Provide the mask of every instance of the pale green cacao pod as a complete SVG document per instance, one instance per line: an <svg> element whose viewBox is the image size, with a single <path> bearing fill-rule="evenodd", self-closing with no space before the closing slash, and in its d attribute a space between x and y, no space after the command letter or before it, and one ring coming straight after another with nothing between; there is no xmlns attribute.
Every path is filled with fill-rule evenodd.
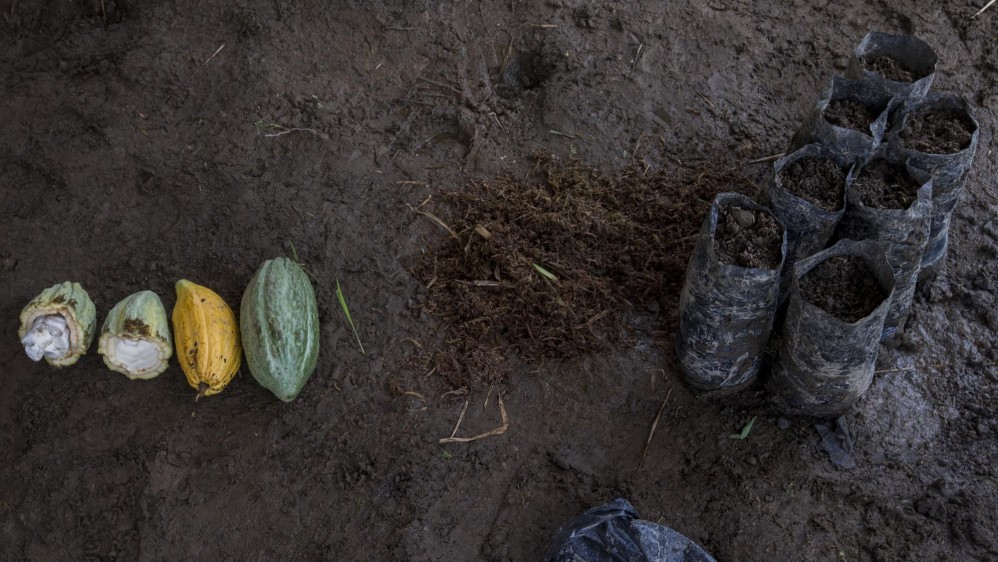
<svg viewBox="0 0 998 562"><path fill-rule="evenodd" d="M246 289L242 299L240 313L240 328L243 347L252 376L262 385L283 401L288 402L295 399L315 369L319 350L319 326L317 304L314 291L306 272L294 261L281 257L265 262L257 271Z"/></svg>
<svg viewBox="0 0 998 562"><path fill-rule="evenodd" d="M96 329L96 309L88 294L79 283L65 282L53 286L43 291L25 306L20 315L20 325L18 333L26 352L32 360L37 361L44 357L49 364L58 367L73 365L84 354L91 344Z"/></svg>
<svg viewBox="0 0 998 562"><path fill-rule="evenodd" d="M169 359L172 354L171 336L166 312L161 300L156 293L147 290L132 294L121 301L112 308L104 322L98 344L98 353L103 355L105 364L112 370L123 374L131 379L152 379L168 368Z"/></svg>

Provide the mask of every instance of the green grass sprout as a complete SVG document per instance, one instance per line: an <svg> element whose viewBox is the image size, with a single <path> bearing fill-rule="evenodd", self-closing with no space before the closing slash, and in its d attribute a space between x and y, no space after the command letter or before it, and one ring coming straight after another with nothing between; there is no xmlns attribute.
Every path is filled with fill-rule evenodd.
<svg viewBox="0 0 998 562"><path fill-rule="evenodd" d="M557 276L537 263L532 263L533 268L546 279L552 281L556 281L558 280Z"/></svg>
<svg viewBox="0 0 998 562"><path fill-rule="evenodd" d="M362 355L366 355L357 330L353 321L343 293L338 280L336 282L336 295L354 334Z"/></svg>
<svg viewBox="0 0 998 562"><path fill-rule="evenodd" d="M740 433L734 434L729 435L729 438L743 440L747 439L757 418L754 415L742 429Z"/></svg>

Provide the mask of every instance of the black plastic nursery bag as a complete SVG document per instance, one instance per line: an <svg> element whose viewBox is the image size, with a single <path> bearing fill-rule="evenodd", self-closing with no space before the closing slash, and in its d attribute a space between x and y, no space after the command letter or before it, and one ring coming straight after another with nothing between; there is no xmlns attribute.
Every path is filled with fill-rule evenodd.
<svg viewBox="0 0 998 562"><path fill-rule="evenodd" d="M848 184L848 180L844 181L841 200L835 210L826 209L793 193L783 184L783 172L796 163L810 159L826 159L834 162L837 167L843 171L846 179L853 168L855 162L830 147L818 144L809 144L774 162L774 178L764 186L758 198L761 203L770 208L776 218L786 227L788 241L787 258L784 268L784 276L788 275L791 267L797 260L811 255L823 249L833 234L838 223L845 211L845 188Z"/></svg>
<svg viewBox="0 0 998 562"><path fill-rule="evenodd" d="M849 80L839 76L834 76L831 84L791 140L788 152L793 152L806 145L816 143L834 148L853 161L861 161L866 159L884 139L889 116L897 102L888 92L869 82ZM861 130L835 125L828 121L825 114L830 105L839 101L857 103L864 107L873 117L868 126Z"/></svg>
<svg viewBox="0 0 998 562"><path fill-rule="evenodd" d="M933 190L933 207L930 234L922 260L922 273L930 273L938 268L945 256L948 244L948 231L953 212L959 200L975 155L979 137L979 125L969 104L963 97L947 94L929 94L924 99L905 104L895 119L888 137L891 150L900 153L913 166L927 172L932 176ZM949 113L963 119L973 131L968 144L958 150L943 154L933 154L913 148L913 137L909 123L918 116L924 116L934 112Z"/></svg>
<svg viewBox="0 0 998 562"><path fill-rule="evenodd" d="M680 298L677 343L678 360L687 382L695 389L704 391L737 390L753 382L761 366L762 354L768 340L778 302L781 266L786 257L787 235L781 223L775 221L782 232L781 263L773 269L747 268L721 262L714 248L720 208L735 207L763 212L772 217L770 211L743 195L723 192L716 197L698 236Z"/></svg>
<svg viewBox="0 0 998 562"><path fill-rule="evenodd" d="M717 562L713 558L688 538L669 528L639 519L636 511L626 500L619 498L607 504L587 511L557 532L544 558L544 562Z"/></svg>
<svg viewBox="0 0 998 562"><path fill-rule="evenodd" d="M920 99L927 94L933 81L938 58L932 47L922 40L909 34L890 34L876 31L872 31L865 36L850 58L845 75L848 79L868 82L900 100L909 99Z"/></svg>
<svg viewBox="0 0 998 562"><path fill-rule="evenodd" d="M867 391L872 379L885 319L891 304L894 282L893 273L879 244L872 240L857 241L842 240L830 248L798 262L794 267L786 315L781 328L781 341L773 365L768 389L777 408L787 414L833 417L845 411ZM829 314L814 304L804 301L801 296L800 279L824 261L835 256L856 256L861 258L873 273L880 286L889 294L873 312L855 322L847 323Z"/></svg>
<svg viewBox="0 0 998 562"><path fill-rule="evenodd" d="M886 341L891 339L904 328L916 288L922 257L929 234L932 211L932 178L926 173L882 151L877 157L884 157L890 164L906 167L909 176L922 186L918 189L916 199L906 208L879 208L865 205L854 187L850 186L847 191L848 201L847 211L840 222L836 234L837 239L874 240L880 244L893 271L896 284L892 301L886 316L882 340ZM855 173L862 174L862 168Z"/></svg>

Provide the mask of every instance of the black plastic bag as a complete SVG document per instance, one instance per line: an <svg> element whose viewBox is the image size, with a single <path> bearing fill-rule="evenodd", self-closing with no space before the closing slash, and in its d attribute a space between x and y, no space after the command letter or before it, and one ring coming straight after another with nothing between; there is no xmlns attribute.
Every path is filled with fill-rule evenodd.
<svg viewBox="0 0 998 562"><path fill-rule="evenodd" d="M688 538L669 528L639 519L636 510L625 499L619 498L607 504L587 511L557 532L549 547L544 562L717 562L713 558Z"/></svg>
<svg viewBox="0 0 998 562"><path fill-rule="evenodd" d="M868 82L900 100L919 100L927 94L933 81L938 58L932 47L922 40L909 34L896 35L873 31L866 35L854 52L850 59L845 75L848 79ZM866 61L886 56L901 63L911 74L912 80L908 81L888 79L880 73L867 69Z"/></svg>
<svg viewBox="0 0 998 562"><path fill-rule="evenodd" d="M891 268L880 245L872 240L856 241L843 239L830 248L800 261L794 266L787 311L780 330L781 338L767 388L776 407L786 414L834 417L845 411L867 391L872 380L885 318L890 307L895 283ZM854 256L861 257L888 295L873 312L855 322L847 323L829 314L817 306L802 300L799 280L825 260L835 256Z"/></svg>
<svg viewBox="0 0 998 562"><path fill-rule="evenodd" d="M882 341L891 340L904 329L916 287L923 253L928 239L932 214L932 177L886 151L881 151L867 164L872 164L882 158L891 164L905 166L910 177L922 186L917 190L917 197L907 209L879 208L864 205L859 194L852 185L847 189L848 207L839 225L836 232L837 239L874 240L880 244L894 273L895 287L892 302L885 319ZM855 173L862 174L862 168Z"/></svg>
<svg viewBox="0 0 998 562"><path fill-rule="evenodd" d="M793 152L808 144L820 144L831 147L854 161L863 161L871 155L884 138L890 113L898 103L891 94L869 82L849 80L839 76L834 76L831 84L791 140L788 153ZM825 119L825 113L830 104L837 101L856 102L863 106L876 117L870 124L868 129L863 131L831 124Z"/></svg>
<svg viewBox="0 0 998 562"><path fill-rule="evenodd" d="M911 165L932 175L933 189L932 199L933 205L930 233L922 260L922 277L929 276L943 263L948 245L948 231L952 215L960 197L977 148L979 136L979 125L968 102L961 97L948 94L929 94L924 99L905 104L894 119L887 141L891 149L907 158ZM922 115L937 111L951 111L966 119L973 127L970 143L966 148L950 154L932 154L905 147L903 138L905 127L913 116Z"/></svg>
<svg viewBox="0 0 998 562"><path fill-rule="evenodd" d="M783 234L780 265L773 269L745 268L720 262L714 244L720 209L732 206L763 212L772 217L770 211L743 195L723 192L716 197L698 236L695 248L689 264L679 306L679 327L676 344L679 364L689 385L700 391L737 390L751 384L755 379L761 366L762 356L771 330L779 296L780 271L786 255L787 236L782 224L774 219Z"/></svg>
<svg viewBox="0 0 998 562"><path fill-rule="evenodd" d="M845 189L848 185L848 179L854 168L854 161L830 147L818 144L809 144L776 161L774 165L774 175L772 181L767 183L758 196L760 203L770 208L776 218L786 227L788 239L787 259L784 266L784 276L788 278L794 264L797 260L811 255L823 249L832 236L838 223L845 211ZM793 164L806 159L829 159L845 172L846 179L841 203L836 211L830 211L794 194L783 185L782 172Z"/></svg>

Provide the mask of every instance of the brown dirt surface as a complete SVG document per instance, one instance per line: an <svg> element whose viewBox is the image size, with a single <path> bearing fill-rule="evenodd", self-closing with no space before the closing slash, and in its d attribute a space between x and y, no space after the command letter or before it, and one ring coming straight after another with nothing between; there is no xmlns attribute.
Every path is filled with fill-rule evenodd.
<svg viewBox="0 0 998 562"><path fill-rule="evenodd" d="M867 57L863 58L862 62L865 69L878 74L888 80L905 83L910 83L922 77L920 76L916 77L914 72L909 69L899 60L895 58L887 56L878 56L876 57Z"/></svg>
<svg viewBox="0 0 998 562"><path fill-rule="evenodd" d="M0 0L0 374L0 561L288 560L517 562L538 560L557 527L589 508L623 495L647 518L694 538L719 560L909 561L998 558L998 335L998 228L989 179L998 176L998 160L988 157L998 104L998 46L989 12L973 20L970 3L784 0L685 2L583 0L426 2L242 0L194 2ZM832 467L811 420L779 417L758 388L722 398L696 396L683 385L673 349L681 270L712 195L726 179L768 180L769 164L751 162L780 152L805 113L868 30L911 31L931 44L941 59L936 88L960 93L980 108L982 143L951 227L947 267L918 299L900 346L882 350L871 390L846 416L856 438L853 471ZM42 289L66 280L82 282L102 318L119 299L142 289L157 291L170 311L177 278L204 284L235 306L260 262L294 251L316 286L321 348L316 371L295 402L283 404L243 369L221 393L196 400L177 359L155 380L132 381L107 369L95 349L61 371L26 359L16 334L18 312ZM522 325L493 316L462 324L434 295L442 288L495 298L498 287L461 286L457 279L495 281L493 263L532 308L509 309ZM567 352L518 350L515 330L585 325L557 312L555 297L610 311L578 332L604 332L584 354L573 331ZM451 264L431 287L417 265L435 258ZM534 154L555 154L562 168L539 169ZM340 282L363 353L336 297ZM453 228L460 240L412 208L431 213ZM531 264L536 262L559 277L549 285ZM730 439L755 416L748 439ZM523 219L499 194L527 207ZM467 228L488 226L491 243Z"/></svg>
<svg viewBox="0 0 998 562"><path fill-rule="evenodd" d="M826 159L806 158L781 169L781 185L796 196L804 199L821 208L831 212L839 211L843 207L846 181L846 173L839 168L833 161Z"/></svg>
<svg viewBox="0 0 998 562"><path fill-rule="evenodd" d="M822 115L829 124L836 126L855 130L869 134L870 125L877 116L861 103L855 101L843 99L837 99L829 102L829 103Z"/></svg>
<svg viewBox="0 0 998 562"><path fill-rule="evenodd" d="M895 165L883 160L879 160L861 169L854 180L853 187L860 196L865 206L885 209L908 209L917 198L917 193L920 186L910 175L903 166Z"/></svg>
<svg viewBox="0 0 998 562"><path fill-rule="evenodd" d="M762 211L755 211L741 207L731 206L719 209L714 248L720 262L745 268L776 269L782 260L782 229L769 213Z"/></svg>
<svg viewBox="0 0 998 562"><path fill-rule="evenodd" d="M903 144L907 148L930 154L951 154L956 153L970 146L975 127L971 121L959 113L946 111L937 111L909 116L900 134Z"/></svg>
<svg viewBox="0 0 998 562"><path fill-rule="evenodd" d="M887 298L889 293L883 289L863 259L853 256L834 256L823 261L799 280L802 299L821 308L831 315L847 323L853 323L869 315Z"/></svg>

